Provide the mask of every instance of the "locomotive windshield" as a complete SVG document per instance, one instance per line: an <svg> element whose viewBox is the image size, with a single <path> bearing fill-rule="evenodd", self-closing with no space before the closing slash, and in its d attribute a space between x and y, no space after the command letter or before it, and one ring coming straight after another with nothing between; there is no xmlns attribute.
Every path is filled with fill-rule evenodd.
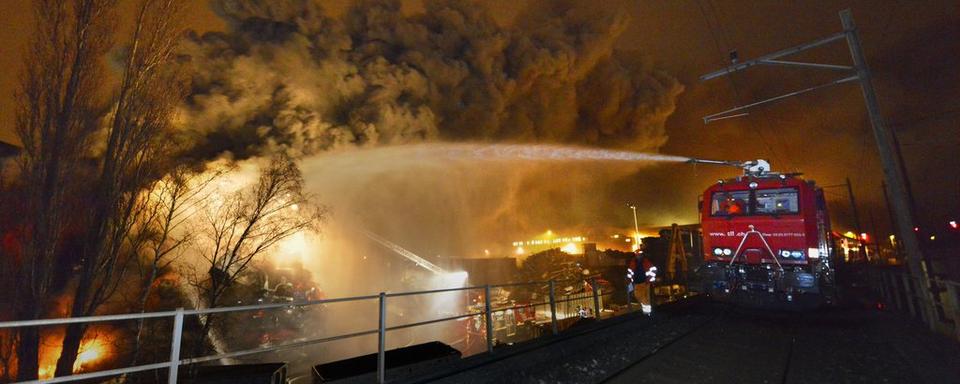
<svg viewBox="0 0 960 384"><path fill-rule="evenodd" d="M721 191L713 193L711 208L711 215L718 216L738 216L747 215L748 202L750 199L750 191Z"/></svg>
<svg viewBox="0 0 960 384"><path fill-rule="evenodd" d="M780 188L776 189L767 189L743 191L718 191L713 193L711 201L711 216L741 216L795 214L799 213L799 205L798 190L794 188Z"/></svg>
<svg viewBox="0 0 960 384"><path fill-rule="evenodd" d="M755 214L760 215L795 214L799 212L798 201L798 193L797 189L791 188L783 188L781 189L760 190L756 191L756 203L754 209Z"/></svg>

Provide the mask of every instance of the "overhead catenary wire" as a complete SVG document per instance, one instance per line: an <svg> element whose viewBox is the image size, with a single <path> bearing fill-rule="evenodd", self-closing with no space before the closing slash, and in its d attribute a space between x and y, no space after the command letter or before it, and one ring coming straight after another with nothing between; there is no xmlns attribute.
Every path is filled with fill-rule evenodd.
<svg viewBox="0 0 960 384"><path fill-rule="evenodd" d="M730 46L718 17L715 6L708 0L707 1L714 15L718 29L724 42L723 45L717 36L717 32L706 11L702 3L703 0L698 0L697 5L703 17L716 49L719 56L723 57L725 48ZM760 139L765 148L770 159L779 164L782 159L773 151L773 147L762 131L753 121L748 118L747 123L751 130L755 131ZM734 93L734 99L737 104L741 103L741 97L737 83L733 77L729 76L730 85Z"/></svg>

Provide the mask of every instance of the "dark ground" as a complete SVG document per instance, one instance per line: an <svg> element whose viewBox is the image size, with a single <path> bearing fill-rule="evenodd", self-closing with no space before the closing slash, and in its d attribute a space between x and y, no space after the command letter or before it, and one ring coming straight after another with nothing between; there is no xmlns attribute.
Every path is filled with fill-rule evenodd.
<svg viewBox="0 0 960 384"><path fill-rule="evenodd" d="M437 372L430 383L635 383L639 382L660 383L960 383L960 345L891 314L869 309L850 307L809 312L763 312L695 299L689 302L667 305L651 318L633 314L570 330L567 335L498 350L494 355L464 359L462 366L448 372Z"/></svg>

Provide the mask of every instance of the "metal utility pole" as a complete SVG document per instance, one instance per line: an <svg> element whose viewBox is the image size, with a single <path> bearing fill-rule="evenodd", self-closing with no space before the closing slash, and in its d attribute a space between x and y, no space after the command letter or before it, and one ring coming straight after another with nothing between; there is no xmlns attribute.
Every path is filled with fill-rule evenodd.
<svg viewBox="0 0 960 384"><path fill-rule="evenodd" d="M896 240L900 233L898 224L895 218L895 215L891 205L887 187L885 182L881 180L881 187L884 198L885 207L888 215L888 219L892 226L891 231L895 234L893 240L891 240L891 248L896 258L903 259L903 248L900 241Z"/></svg>
<svg viewBox="0 0 960 384"><path fill-rule="evenodd" d="M846 181L846 186L851 207L854 218L854 223L856 232L856 236L858 241L861 245L861 249L864 250L863 254L865 258L867 258L863 240L862 235L863 233L859 214L851 184L849 177L847 177L845 181Z"/></svg>
<svg viewBox="0 0 960 384"><path fill-rule="evenodd" d="M935 329L937 326L938 312L935 308L937 298L932 291L929 267L923 258L918 239L913 231L913 215L902 165L897 157L892 134L888 129L879 109L879 103L871 81L870 73L865 59L851 11L847 9L840 12L844 32L866 104L886 181L891 190L891 201L902 243L906 252L906 259L911 275L920 279L923 287L921 297L929 326Z"/></svg>
<svg viewBox="0 0 960 384"><path fill-rule="evenodd" d="M639 250L641 240L640 239L639 229L637 215L636 206L633 204L628 204L630 209L632 210L635 227L634 240L634 246Z"/></svg>
<svg viewBox="0 0 960 384"><path fill-rule="evenodd" d="M913 217L901 161L896 155L893 136L881 115L878 100L872 84L869 70L862 49L850 9L840 12L843 31L815 41L761 56L756 59L735 63L723 69L701 76L702 81L723 76L758 65L773 65L836 71L843 73L842 77L827 83L792 92L703 117L705 123L728 118L747 109L839 84L855 81L859 82L863 95L876 142L886 183L889 188L889 199L892 210L895 226L905 253L905 257L911 274L920 280L923 287L920 297L924 308L923 313L930 327L936 329L938 321L937 309L938 297L934 295L930 277L931 272L923 259L918 240L913 232ZM846 40L854 66L802 62L779 60L780 58L841 40Z"/></svg>
<svg viewBox="0 0 960 384"><path fill-rule="evenodd" d="M874 240L874 255L876 260L881 263L883 262L882 255L880 247L880 237L878 237L876 221L872 210L868 212L870 223L870 232Z"/></svg>

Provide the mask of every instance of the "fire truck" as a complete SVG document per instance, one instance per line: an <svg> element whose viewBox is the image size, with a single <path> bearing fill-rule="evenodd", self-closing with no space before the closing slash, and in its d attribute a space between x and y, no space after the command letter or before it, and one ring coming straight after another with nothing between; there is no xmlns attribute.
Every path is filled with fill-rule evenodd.
<svg viewBox="0 0 960 384"><path fill-rule="evenodd" d="M705 190L700 205L700 219L703 236L703 254L704 262L699 271L707 294L725 300L766 306L784 304L791 306L813 306L836 301L835 268L835 254L831 236L830 223L823 192L813 181L800 178L800 174L788 174L771 172L769 163L764 160L737 162L691 159L690 163L703 163L735 166L743 169L743 175L732 179L720 180Z"/></svg>

